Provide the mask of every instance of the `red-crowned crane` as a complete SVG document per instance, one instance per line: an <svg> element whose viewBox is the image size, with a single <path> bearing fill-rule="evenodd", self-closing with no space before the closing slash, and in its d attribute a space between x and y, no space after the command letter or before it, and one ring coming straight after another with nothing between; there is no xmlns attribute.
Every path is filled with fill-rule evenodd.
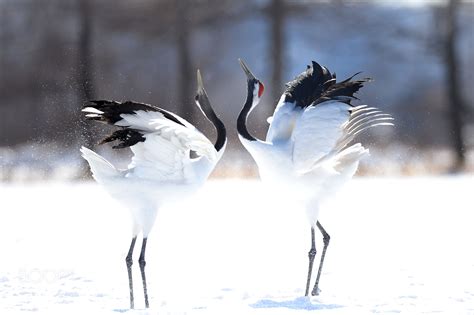
<svg viewBox="0 0 474 315"><path fill-rule="evenodd" d="M315 238L315 227L319 229L323 236L324 245L317 275L311 295L319 295L319 281L330 237L318 220L321 203L353 176L357 169L361 158L368 155L368 151L359 143L349 145L358 134L369 128L382 125L391 126L393 117L367 105L355 106L351 104L355 94L368 79L352 80L355 75L341 82L337 82L335 74L331 74L329 70L315 62L292 81L286 84L286 89L279 101L272 117L267 120L270 124L265 141L257 139L249 133L246 124L249 113L257 106L264 90L264 86L252 73L244 62L239 59L241 66L247 77L247 97L237 121L239 137L243 145L253 157L258 167L262 181L272 185L272 188L279 190L278 195L288 198L304 207L311 225L311 248L308 254L309 262L305 293L308 297L314 260L316 255Z"/></svg>
<svg viewBox="0 0 474 315"><path fill-rule="evenodd" d="M205 90L199 70L197 70L197 94L195 98L196 104L208 120L213 124L217 131L217 138L214 146L208 138L187 121L173 113L152 105L128 101L124 102L97 100L87 102L83 109L87 119L102 122L119 128L100 142L101 144L116 141L115 149L130 147L133 154L131 162L126 170L119 170L104 158L96 153L84 147L81 148L82 156L88 161L94 178L114 198L128 207L131 211L133 221L132 240L126 258L130 296L130 308L134 309L134 301L132 271L132 255L137 237L141 232L143 239L139 261L145 300L145 307L149 307L145 269L145 253L148 236L154 224L158 209L167 202L185 197L203 185L223 154L226 144L226 128L212 108Z"/></svg>

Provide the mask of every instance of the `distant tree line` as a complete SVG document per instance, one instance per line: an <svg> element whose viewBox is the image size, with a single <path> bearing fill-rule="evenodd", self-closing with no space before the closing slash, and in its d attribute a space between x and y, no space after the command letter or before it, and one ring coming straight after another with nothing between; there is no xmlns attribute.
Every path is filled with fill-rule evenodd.
<svg viewBox="0 0 474 315"><path fill-rule="evenodd" d="M454 169L463 168L468 140L465 130L474 123L472 104L473 94L466 79L472 73L473 57L465 48L473 45L473 4L458 0L452 0L419 13L406 8L398 11L368 2L358 5L343 0L324 2L277 0L260 1L202 0L145 0L141 1L111 0L94 1L90 0L1 0L0 5L0 146L11 146L28 141L58 141L75 149L80 143L92 147L102 129L83 122L79 110L86 99L97 98L131 99L156 104L174 111L203 128L209 128L202 120L193 104L196 68L202 68L211 98L230 127L234 124L235 116L243 99L244 79L235 60L239 57L248 58L269 89L255 115L265 117L271 114L286 81L292 79L312 58L349 73L338 73L339 80L361 69L375 78L376 88L367 87L362 98L377 105L384 103L397 119L397 128L393 134L381 135L409 145L424 146L451 146L456 156ZM255 125L249 125L262 134L267 126ZM412 21L418 15L424 19ZM438 64L438 72L431 66ZM428 61L419 55L427 55Z"/></svg>

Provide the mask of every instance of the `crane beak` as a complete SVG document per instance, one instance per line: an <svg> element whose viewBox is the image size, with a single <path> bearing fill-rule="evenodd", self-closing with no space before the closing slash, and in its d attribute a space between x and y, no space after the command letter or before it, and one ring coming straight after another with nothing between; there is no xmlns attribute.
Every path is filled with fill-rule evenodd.
<svg viewBox="0 0 474 315"><path fill-rule="evenodd" d="M209 99L205 89L204 86L201 74L199 68L197 71L197 90L195 98L195 101L197 105L203 112L208 111L212 111L212 107L211 107Z"/></svg>
<svg viewBox="0 0 474 315"><path fill-rule="evenodd" d="M252 73L248 67L244 62L243 60L239 58L238 60L241 66L249 81L254 80L258 80Z"/></svg>
<svg viewBox="0 0 474 315"><path fill-rule="evenodd" d="M199 68L197 71L197 89L198 93L203 94L205 94L205 91L201 74Z"/></svg>

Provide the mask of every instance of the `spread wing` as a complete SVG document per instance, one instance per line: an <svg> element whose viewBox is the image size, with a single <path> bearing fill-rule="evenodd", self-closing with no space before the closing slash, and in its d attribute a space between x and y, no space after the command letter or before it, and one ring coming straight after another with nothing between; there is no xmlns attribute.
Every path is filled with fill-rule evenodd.
<svg viewBox="0 0 474 315"><path fill-rule="evenodd" d="M83 111L87 113L86 117L119 127L120 128L104 139L101 143L116 141L119 143L112 148L121 148L130 147L133 153L132 160L128 167L131 175L146 178L169 180L184 180L189 177L190 165L194 159L191 158L191 151L201 157L205 156L212 161L218 157L211 142L191 124L173 113L154 106L134 102L92 101L85 105Z"/></svg>
<svg viewBox="0 0 474 315"><path fill-rule="evenodd" d="M298 120L292 135L293 147L293 164L297 170L306 170L311 168L313 164L331 152L339 139L343 136L344 128L344 124L349 120L351 106L347 104L335 101L329 101L315 106L311 106L306 108Z"/></svg>
<svg viewBox="0 0 474 315"><path fill-rule="evenodd" d="M290 139L297 120L305 108L309 106L322 95L322 94L329 86L335 82L335 75L332 75L326 67L320 65L312 60L312 66L308 65L306 70L300 74L294 79L286 84L286 88L273 114L269 119L270 124L266 139L267 141L272 142Z"/></svg>
<svg viewBox="0 0 474 315"><path fill-rule="evenodd" d="M365 106L365 105L354 107L343 102L335 101L327 101L306 108L298 120L292 135L293 145L293 163L297 172L305 172L310 170L315 167L318 163L337 154L343 149L361 132L369 128L381 125L394 125L391 123L392 117L374 108Z"/></svg>
<svg viewBox="0 0 474 315"><path fill-rule="evenodd" d="M274 115L267 120L270 124L269 128L267 132L266 141L273 143L282 140L288 140L291 136L297 120L303 112L302 108L295 105L295 103L285 101L285 97L283 95L275 110Z"/></svg>
<svg viewBox="0 0 474 315"><path fill-rule="evenodd" d="M306 109L327 101L333 100L350 105L352 100L356 98L354 94L370 79L352 80L355 75L341 82L336 82L336 75L331 73L328 68L320 65L313 60L311 66L308 65L306 70L299 75L293 80L286 84L286 89L281 98L271 118L270 126L267 135L267 141L272 142L280 140L289 140L297 121Z"/></svg>

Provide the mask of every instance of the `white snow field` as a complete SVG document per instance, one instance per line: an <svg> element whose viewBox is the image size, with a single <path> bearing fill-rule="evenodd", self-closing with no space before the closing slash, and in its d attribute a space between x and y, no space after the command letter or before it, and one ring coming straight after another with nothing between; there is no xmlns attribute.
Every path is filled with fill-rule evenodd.
<svg viewBox="0 0 474 315"><path fill-rule="evenodd" d="M356 178L322 211L320 220L332 237L320 284L321 296L303 298L310 243L310 229L303 211L294 207L291 202L271 201L272 193L264 193L258 180L211 180L195 198L162 208L147 245L147 271L150 309L145 309L137 260L141 242L137 242L134 258L134 271L136 310L129 310L128 283L125 261L131 235L127 211L114 201L95 183L74 184L56 183L41 183L26 185L0 184L0 314L36 313L43 314L368 314L374 313L431 314L474 314L474 176L455 177L399 178ZM322 248L322 240L318 232L317 245L319 254Z"/></svg>

